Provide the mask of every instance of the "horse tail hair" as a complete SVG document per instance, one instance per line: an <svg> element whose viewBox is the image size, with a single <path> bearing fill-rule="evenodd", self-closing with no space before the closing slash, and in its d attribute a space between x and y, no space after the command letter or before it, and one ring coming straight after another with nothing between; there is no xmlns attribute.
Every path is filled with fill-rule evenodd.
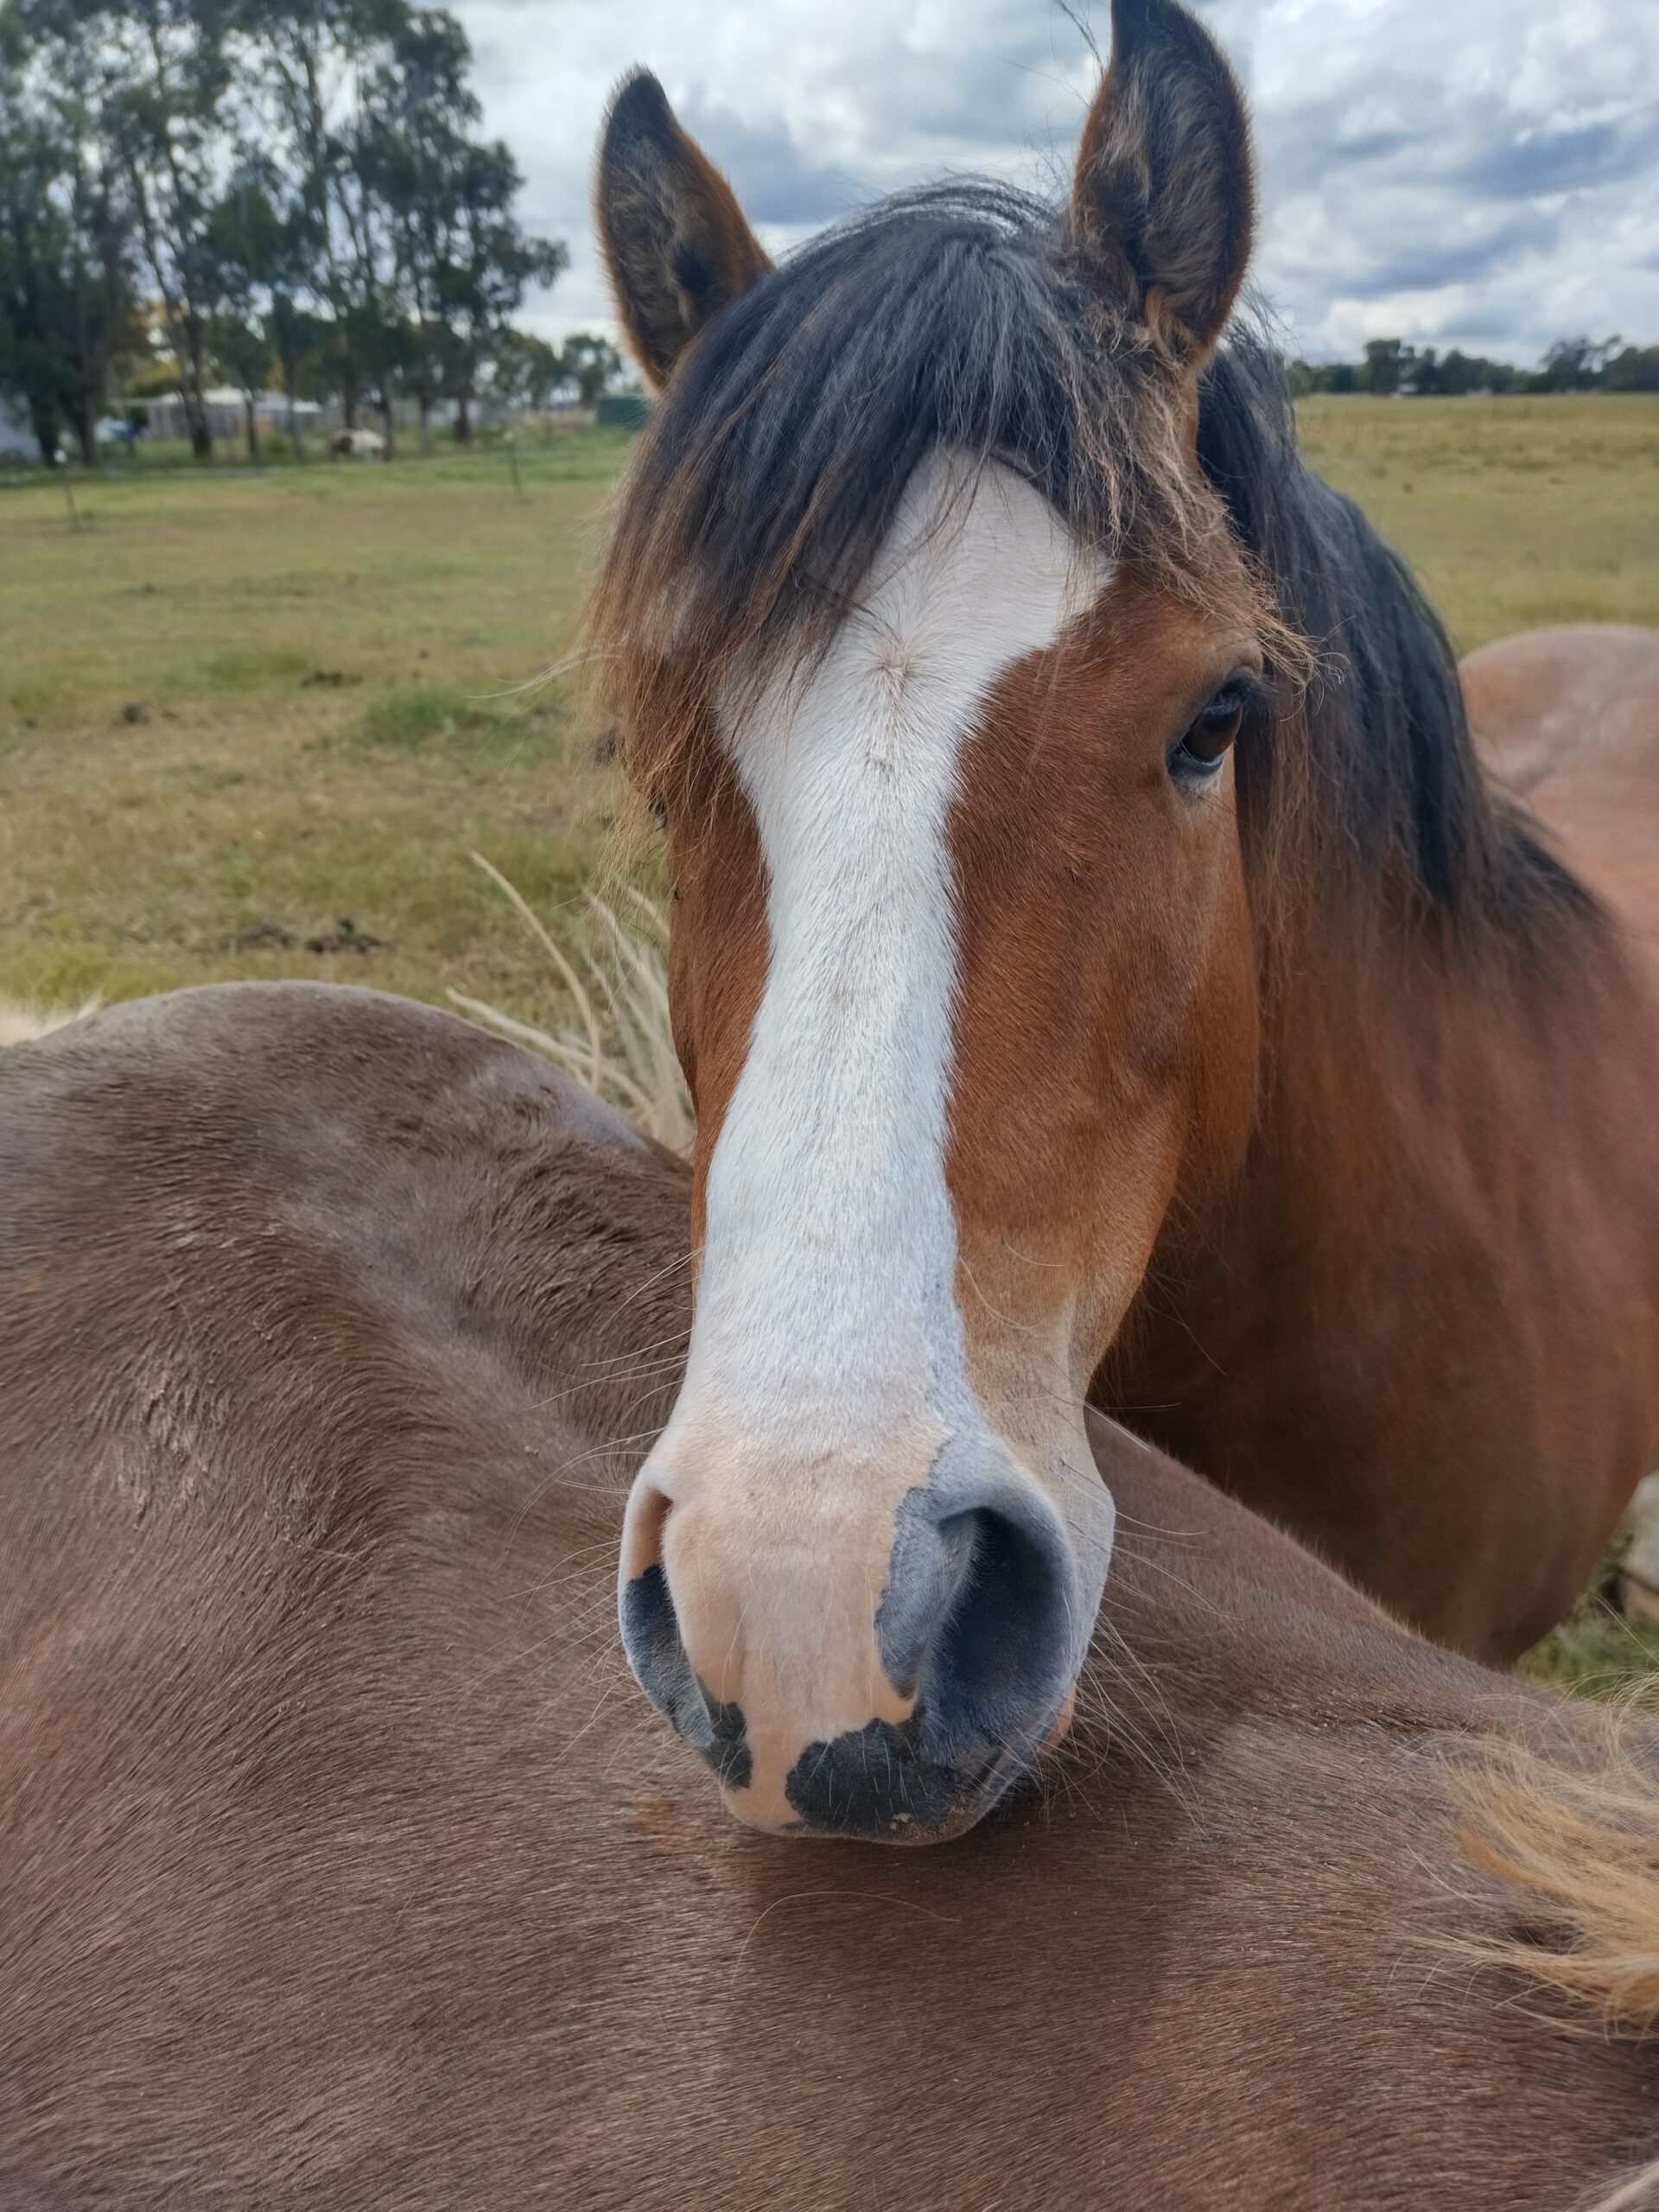
<svg viewBox="0 0 1659 2212"><path fill-rule="evenodd" d="M1626 1708L1587 1711L1569 1760L1513 1739L1487 1740L1473 1759L1459 1761L1452 1781L1459 1845L1469 1863L1518 1894L1522 1904L1500 1931L1458 1939L1456 1949L1475 1963L1497 1967L1569 2002L1562 2028L1644 2037L1659 2032L1659 1772L1650 1737L1641 1750L1642 1723ZM1562 2212L1659 2212L1659 2158L1601 2183Z"/></svg>
<svg viewBox="0 0 1659 2212"><path fill-rule="evenodd" d="M1650 1739L1640 1749L1639 1724L1629 1712L1615 1707L1586 1713L1588 1742L1579 1730L1569 1757L1551 1756L1516 1739L1489 1740L1455 1777L1459 1845L1470 1863L1522 1895L1528 1907L1505 1934L1472 1939L1478 1955L1567 1998L1602 2029L1642 2037L1659 2030L1659 1764Z"/></svg>
<svg viewBox="0 0 1659 2212"><path fill-rule="evenodd" d="M1606 2194L1600 2195L1582 2207L1582 2212L1655 2212L1659 2206L1659 2159L1624 2174Z"/></svg>

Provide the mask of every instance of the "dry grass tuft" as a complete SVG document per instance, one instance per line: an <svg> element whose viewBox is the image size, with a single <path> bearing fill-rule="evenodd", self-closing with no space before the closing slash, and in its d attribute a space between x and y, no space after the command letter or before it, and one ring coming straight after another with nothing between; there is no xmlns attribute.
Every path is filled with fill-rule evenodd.
<svg viewBox="0 0 1659 2212"><path fill-rule="evenodd" d="M619 895L625 909L591 893L584 899L592 940L571 959L514 885L483 855L471 857L507 899L546 957L574 1012L574 1022L553 1032L454 990L448 994L454 1003L474 1019L544 1056L627 1115L642 1130L677 1152L689 1151L695 1128L692 1106L673 1043L669 1013L665 960L666 922L660 910L638 889L624 885Z"/></svg>
<svg viewBox="0 0 1659 2212"><path fill-rule="evenodd" d="M1624 2176L1609 2194L1600 2196L1584 2208L1584 2212L1654 2212L1659 2206L1659 2161L1655 2161Z"/></svg>
<svg viewBox="0 0 1659 2212"><path fill-rule="evenodd" d="M30 1042L95 1012L100 1003L98 997L87 999L79 1008L47 1007L25 1002L0 999L0 1047Z"/></svg>
<svg viewBox="0 0 1659 2212"><path fill-rule="evenodd" d="M1528 1929L1459 1944L1459 1953L1519 1974L1534 1986L1554 1991L1586 2012L1602 2030L1643 2035L1659 2024L1659 1775L1637 1749L1630 1700L1599 1716L1599 1741L1589 1763L1568 1764L1516 1742L1490 1743L1454 1776L1459 1845L1471 1864L1520 1893Z"/></svg>

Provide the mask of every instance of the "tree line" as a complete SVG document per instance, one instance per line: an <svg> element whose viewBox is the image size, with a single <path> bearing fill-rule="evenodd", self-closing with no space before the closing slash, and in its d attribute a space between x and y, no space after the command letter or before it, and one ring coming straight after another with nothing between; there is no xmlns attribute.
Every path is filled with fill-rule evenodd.
<svg viewBox="0 0 1659 2212"><path fill-rule="evenodd" d="M1297 396L1316 392L1460 396L1474 392L1519 393L1592 391L1659 391L1659 346L1638 347L1617 336L1598 341L1581 336L1555 341L1535 370L1451 349L1441 355L1433 347L1419 349L1395 337L1370 341L1359 362L1310 363L1298 359L1290 365L1292 386Z"/></svg>
<svg viewBox="0 0 1659 2212"><path fill-rule="evenodd" d="M45 459L69 435L92 463L98 422L137 390L175 386L194 452L212 453L207 392L219 381L241 391L251 451L257 446L254 396L274 381L290 399L337 399L347 428L377 416L391 448L399 402L413 406L423 444L444 402L464 442L485 391L516 404L543 405L563 387L591 400L620 366L606 340L582 335L557 349L512 326L529 289L550 283L569 262L564 244L527 232L514 211L523 181L509 148L480 134L467 37L454 14L402 0L0 0L0 391L22 404Z"/></svg>

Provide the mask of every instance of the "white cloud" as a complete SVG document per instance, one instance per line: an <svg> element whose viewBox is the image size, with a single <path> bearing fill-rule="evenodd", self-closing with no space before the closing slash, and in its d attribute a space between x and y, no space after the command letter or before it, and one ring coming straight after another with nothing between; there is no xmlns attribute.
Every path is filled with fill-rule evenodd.
<svg viewBox="0 0 1659 2212"><path fill-rule="evenodd" d="M1215 0L1203 10L1239 67L1255 106L1264 207L1256 274L1297 346L1318 354L1351 353L1368 336L1395 334L1530 360L1554 337L1582 330L1659 342L1659 3L1648 0ZM1081 35L1050 0L457 0L474 47L488 126L511 143L527 175L526 217L570 244L573 268L529 318L550 334L608 321L609 308L592 238L588 196L594 145L608 90L636 62L655 69L685 121L728 171L762 234L774 249L881 192L952 168L977 168L1045 188L1063 180L1096 73ZM1109 37L1104 4L1093 10L1103 45Z"/></svg>

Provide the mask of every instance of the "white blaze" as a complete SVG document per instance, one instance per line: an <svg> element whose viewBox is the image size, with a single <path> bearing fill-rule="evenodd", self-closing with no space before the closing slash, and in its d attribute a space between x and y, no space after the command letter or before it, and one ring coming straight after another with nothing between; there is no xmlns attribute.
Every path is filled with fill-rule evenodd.
<svg viewBox="0 0 1659 2212"><path fill-rule="evenodd" d="M944 1167L957 955L953 875L947 832L963 749L989 690L1014 662L1047 645L1100 588L1068 532L1038 493L1001 467L969 480L960 465L935 456L917 470L861 602L805 678L780 679L724 734L755 817L769 880L770 966L747 1056L708 1173L705 1249L685 1389L693 1402L717 1399L721 1417L792 1438L856 1463L926 1403L954 1418L971 1402L954 1291L957 1239Z"/></svg>
<svg viewBox="0 0 1659 2212"><path fill-rule="evenodd" d="M748 1046L708 1169L702 1262L685 1378L673 1415L635 1483L623 1544L624 1587L661 1551L686 1648L709 1696L741 1707L754 1765L733 1806L764 1826L790 1821L785 1779L805 1746L912 1710L879 1654L877 1632L903 1501L947 1464L990 1482L1038 1480L1069 1527L1091 1618L1111 1541L1111 1503L1096 1480L1077 1413L1059 1404L1049 1366L1034 1391L1000 1378L995 1407L975 1394L956 1295L958 1236L945 1171L958 949L949 824L964 747L999 677L1022 658L1050 645L1106 582L1036 492L1000 467L974 475L937 456L918 469L862 596L821 658L725 715L722 736L752 807L768 877L769 964Z"/></svg>

